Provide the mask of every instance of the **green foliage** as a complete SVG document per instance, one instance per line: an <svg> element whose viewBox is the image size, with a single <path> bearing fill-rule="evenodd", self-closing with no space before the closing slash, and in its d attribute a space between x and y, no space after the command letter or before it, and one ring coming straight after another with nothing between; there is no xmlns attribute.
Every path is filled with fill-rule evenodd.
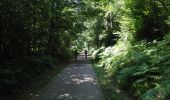
<svg viewBox="0 0 170 100"><path fill-rule="evenodd" d="M5 91L7 92L12 91L27 84L37 76L46 71L55 68L55 65L59 63L59 61L63 60L68 59L72 56L72 51L71 47L73 44L77 35L82 31L77 29L80 28L83 30L84 26L80 23L83 21L78 20L80 16L77 11L77 3L69 0L34 0L30 1L20 0L12 0L14 1L6 0L1 0L0 3L0 51L0 92ZM74 27L79 26L81 27Z"/></svg>
<svg viewBox="0 0 170 100"><path fill-rule="evenodd" d="M105 48L101 47L100 49L92 51L92 55L93 59L96 59L94 60L99 61L100 60L100 56L97 54L100 54L103 50Z"/></svg>
<svg viewBox="0 0 170 100"><path fill-rule="evenodd" d="M167 100L170 98L168 88L169 90L169 68L170 61L169 56L170 51L169 44L170 38L169 30L170 32L169 25L169 10L168 10L170 3L168 0L145 0L141 1L131 0L123 0L115 1L117 0L112 0L107 3L107 6L110 10L104 15L108 17L106 18L111 18L111 21L116 22L118 26L113 28L109 27L105 28L99 33L106 37L109 33L108 29L111 29L112 34L117 34L119 38L116 40L116 44L111 47L106 46L106 47L102 49L102 52L96 53L98 50L94 51L95 56L98 58L100 58L98 62L107 72L111 73L116 80L119 87L127 91L131 95L139 99L144 100ZM101 44L108 40L98 42ZM112 5L110 8L110 4ZM102 20L98 19L100 21Z"/></svg>
<svg viewBox="0 0 170 100"><path fill-rule="evenodd" d="M155 88L151 89L150 89L144 94L139 98L142 100L168 100L169 98L169 94L170 94L169 90L170 88L169 83L165 83L167 84L160 84L162 85L158 84L157 85Z"/></svg>
<svg viewBox="0 0 170 100"><path fill-rule="evenodd" d="M154 41L153 43L148 43L144 42L138 43L136 44L138 45L130 46L125 50L124 50L117 52L114 48L117 46L110 48L112 47L108 47L111 49L106 48L103 52L98 54L98 55L100 59L100 63L107 71L112 73L112 75L116 77L117 85L118 83L119 87L129 92L129 94L134 95L132 96L138 97L142 100L164 100L169 98L169 90L168 90L170 73L169 69L170 61L169 50L167 37L168 39L169 35L169 34L165 36L164 40L158 42ZM115 52L117 53L115 55L114 51Z"/></svg>
<svg viewBox="0 0 170 100"><path fill-rule="evenodd" d="M30 81L34 79L35 77L36 76L47 70L54 69L56 64L58 60L54 58L49 56L50 57L45 56L44 57L32 58L34 59L27 58L18 60L14 60L8 63L3 65L3 68L1 65L0 76L1 74L1 79L0 84L1 84L0 88L3 89L5 90L3 91L8 91L8 89L18 88L21 84L23 85L28 83Z"/></svg>
<svg viewBox="0 0 170 100"><path fill-rule="evenodd" d="M25 83L25 80L32 80L36 75L54 67L54 66L59 60L55 59L68 59L72 56L75 49L82 50L81 48L92 49L92 56L100 65L107 74L115 76L115 79L120 88L127 90L131 95L141 99L156 100L168 99L170 93L168 92L169 86L170 70L169 66L170 62L170 50L169 46L170 42L170 12L169 8L170 4L170 0L36 0L32 1L12 0L1 0L0 3L0 27L0 77L0 89L3 90L13 88ZM111 81L108 82L110 85Z"/></svg>
<svg viewBox="0 0 170 100"><path fill-rule="evenodd" d="M12 59L21 58L27 56L33 56L47 54L53 56L57 56L61 54L66 54L64 53L71 49L69 48L71 47L74 40L75 35L77 31L73 24L78 24L80 22L75 19L78 19L77 15L79 14L75 11L76 7L76 3L75 2L58 0L59 1L53 0L30 1L14 0L14 1L10 3L10 0L5 0L7 1L2 0L0 3L1 8L0 15L0 22L4 25L1 25L0 30L1 34L0 35L0 57L4 58L2 62L4 61L8 61Z"/></svg>
<svg viewBox="0 0 170 100"><path fill-rule="evenodd" d="M120 89L115 85L117 84L113 84L112 81L112 77L109 73L108 75L108 72L104 70L102 66L98 65L95 63L94 62L93 66L96 72L98 79L98 80L103 91L102 92L105 98L105 100L114 100L112 99L121 100L126 100L124 99L129 100L131 100L128 96L122 93Z"/></svg>

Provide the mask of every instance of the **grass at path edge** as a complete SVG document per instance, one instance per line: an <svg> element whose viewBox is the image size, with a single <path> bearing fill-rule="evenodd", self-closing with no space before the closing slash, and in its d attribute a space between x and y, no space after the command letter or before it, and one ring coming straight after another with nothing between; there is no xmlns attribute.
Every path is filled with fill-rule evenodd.
<svg viewBox="0 0 170 100"><path fill-rule="evenodd" d="M128 96L121 92L121 90L119 90L119 88L115 85L117 84L114 84L112 76L110 76L108 72L105 71L103 67L100 66L92 60L91 60L93 67L95 70L97 77L99 83L102 90L103 95L105 99L106 100L131 100Z"/></svg>

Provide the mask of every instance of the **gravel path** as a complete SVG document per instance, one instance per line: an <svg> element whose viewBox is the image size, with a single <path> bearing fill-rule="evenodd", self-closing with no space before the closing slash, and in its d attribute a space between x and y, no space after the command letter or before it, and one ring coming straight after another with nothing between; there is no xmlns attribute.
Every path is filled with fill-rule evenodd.
<svg viewBox="0 0 170 100"><path fill-rule="evenodd" d="M39 92L39 94L32 100L104 100L102 94L100 87L96 79L96 76L94 70L88 60L84 59L84 57L79 56L77 61L69 65L57 76L45 87Z"/></svg>

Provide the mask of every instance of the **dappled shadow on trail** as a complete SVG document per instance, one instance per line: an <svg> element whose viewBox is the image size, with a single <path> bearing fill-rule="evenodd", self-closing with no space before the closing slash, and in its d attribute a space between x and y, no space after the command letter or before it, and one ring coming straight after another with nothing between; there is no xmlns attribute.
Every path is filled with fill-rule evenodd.
<svg viewBox="0 0 170 100"><path fill-rule="evenodd" d="M99 86L97 81L95 73L89 62L88 58L87 60L83 55L79 55L81 56L78 56L78 61L75 61L75 60L70 64L68 65L66 69L65 69L55 78L43 89L40 92L34 100L103 100L103 97Z"/></svg>
<svg viewBox="0 0 170 100"><path fill-rule="evenodd" d="M78 54L77 61L75 58L71 60L72 63L81 64L90 64L89 58L90 60L91 58L90 54L89 56L88 54L86 59L85 55L81 54L79 56Z"/></svg>

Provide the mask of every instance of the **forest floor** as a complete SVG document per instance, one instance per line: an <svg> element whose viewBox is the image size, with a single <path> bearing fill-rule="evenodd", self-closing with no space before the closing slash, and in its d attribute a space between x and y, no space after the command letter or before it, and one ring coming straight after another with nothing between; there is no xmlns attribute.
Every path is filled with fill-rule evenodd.
<svg viewBox="0 0 170 100"><path fill-rule="evenodd" d="M104 100L103 95L100 88L95 72L90 63L88 59L85 59L83 55L79 55L81 56L78 56L78 61L73 61L71 64L67 65L65 69L60 73L46 86L38 92L39 93L33 96L35 97L31 100Z"/></svg>
<svg viewBox="0 0 170 100"><path fill-rule="evenodd" d="M22 84L24 85L19 88L16 88L8 92L0 93L0 100L32 100L32 99L36 94L39 90L40 90L52 80L50 79L52 79L60 73L70 62L71 61L65 61L60 63L56 65L55 64L55 68L50 69L42 73L34 78L34 79L27 81L27 84Z"/></svg>
<svg viewBox="0 0 170 100"><path fill-rule="evenodd" d="M16 90L16 93L13 94L17 96L12 97L14 96L9 97L9 99L2 99L5 100L32 100L33 97L37 95L35 94L39 91L46 85L64 69L70 62L71 61L63 61L65 62L60 62L62 63L56 65L55 64L56 68L48 70L35 78L34 80L28 83L28 85L24 86L24 88L19 89L21 90ZM12 98L14 99L11 99Z"/></svg>

